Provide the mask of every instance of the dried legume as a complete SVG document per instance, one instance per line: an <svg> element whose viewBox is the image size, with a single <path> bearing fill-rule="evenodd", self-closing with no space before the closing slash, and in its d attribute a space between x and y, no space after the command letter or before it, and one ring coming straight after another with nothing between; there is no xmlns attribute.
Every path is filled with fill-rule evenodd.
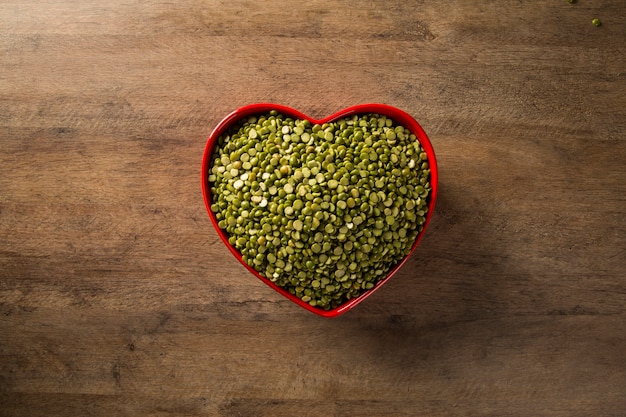
<svg viewBox="0 0 626 417"><path fill-rule="evenodd" d="M334 308L372 288L409 252L425 222L431 189L428 157L414 134L385 116L374 114L356 115L320 125L289 117L272 111L266 114L244 118L219 137L213 153L208 178L212 200L211 208L220 226L229 237L229 242L241 253L243 260L260 274L310 305L324 309Z"/></svg>

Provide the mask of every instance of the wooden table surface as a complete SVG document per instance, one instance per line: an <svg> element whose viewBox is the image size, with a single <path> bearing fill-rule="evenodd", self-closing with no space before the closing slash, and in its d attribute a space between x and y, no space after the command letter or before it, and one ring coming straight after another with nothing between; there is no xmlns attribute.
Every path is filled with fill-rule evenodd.
<svg viewBox="0 0 626 417"><path fill-rule="evenodd" d="M514 2L486 1L269 1L3 0L0 9L0 416L626 416L626 3L622 0ZM221 118L240 106L261 101L279 102L320 118L357 103L378 102L397 106L414 116L430 136L438 158L441 179L437 207L421 244L398 275L355 309L336 319L322 319L290 302L250 275L225 248L209 221L201 195L200 166L206 139Z"/></svg>

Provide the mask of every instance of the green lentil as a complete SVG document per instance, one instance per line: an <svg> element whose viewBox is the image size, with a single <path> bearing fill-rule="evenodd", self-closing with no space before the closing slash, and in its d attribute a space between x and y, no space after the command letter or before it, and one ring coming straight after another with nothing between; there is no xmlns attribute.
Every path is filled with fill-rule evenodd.
<svg viewBox="0 0 626 417"><path fill-rule="evenodd" d="M207 175L212 200L210 207L218 221L218 226L226 232L229 243L241 253L243 260L260 274L312 306L323 309L334 308L374 287L409 251L423 227L428 209L427 201L431 191L428 156L413 134L387 117L374 114L355 115L320 125L287 117L275 111L252 117L239 121L218 138Z"/></svg>

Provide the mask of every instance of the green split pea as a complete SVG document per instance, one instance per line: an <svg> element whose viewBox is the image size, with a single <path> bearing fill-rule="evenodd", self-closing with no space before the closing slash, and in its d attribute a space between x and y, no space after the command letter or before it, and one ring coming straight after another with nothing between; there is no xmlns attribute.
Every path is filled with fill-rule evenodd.
<svg viewBox="0 0 626 417"><path fill-rule="evenodd" d="M229 235L229 243L241 253L243 260L260 274L310 305L324 309L334 308L372 288L408 253L423 227L428 209L427 201L431 190L428 158L415 135L389 118L376 114L356 115L320 125L272 112L243 119L219 137L212 156L212 163L208 178L212 200L211 206L220 227Z"/></svg>

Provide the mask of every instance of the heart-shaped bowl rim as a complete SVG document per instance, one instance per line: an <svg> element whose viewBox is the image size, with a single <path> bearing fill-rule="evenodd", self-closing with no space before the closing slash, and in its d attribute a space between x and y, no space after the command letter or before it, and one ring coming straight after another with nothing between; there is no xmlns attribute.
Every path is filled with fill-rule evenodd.
<svg viewBox="0 0 626 417"><path fill-rule="evenodd" d="M417 121L410 115L404 111L390 105L375 103L360 104L346 108L322 119L314 119L290 107L272 103L257 103L244 106L235 110L222 119L213 130L208 138L203 156L201 172L202 180L202 192L207 212L214 227L223 242L241 264L260 280L285 297L309 311L326 318L336 317L350 310L370 296L392 278L413 253L422 238L433 213L437 192L438 173L434 150L428 137ZM395 122L410 130L417 138L428 157L430 172L430 179L431 191L428 198L428 209L422 231L418 235L408 254L389 270L385 277L376 283L374 287L332 309L326 310L312 306L277 285L261 275L244 261L240 252L228 243L228 236L225 231L219 228L217 219L211 208L211 196L208 176L213 152L219 138L228 128L241 119L249 116L265 114L274 109L285 116L309 121L313 124L322 124L355 115L375 113L390 118Z"/></svg>

